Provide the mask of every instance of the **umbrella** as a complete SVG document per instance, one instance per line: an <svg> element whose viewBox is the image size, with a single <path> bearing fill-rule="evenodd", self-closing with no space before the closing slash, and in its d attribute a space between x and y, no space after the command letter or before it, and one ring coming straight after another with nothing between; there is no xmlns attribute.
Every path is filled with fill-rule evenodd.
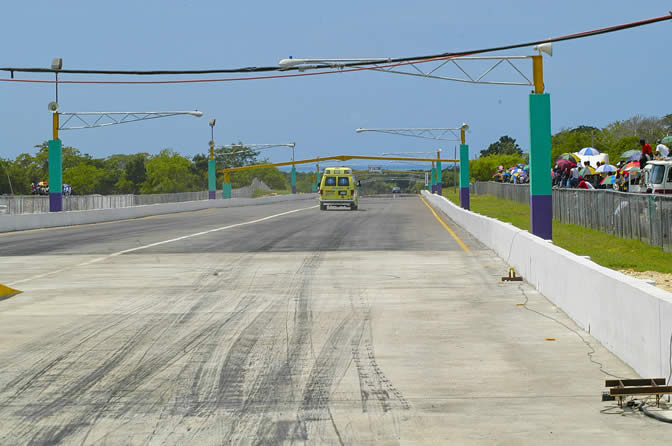
<svg viewBox="0 0 672 446"><path fill-rule="evenodd" d="M636 154L640 154L640 151L638 150L628 150L622 154L620 158L624 159L628 159L632 156Z"/></svg>
<svg viewBox="0 0 672 446"><path fill-rule="evenodd" d="M561 159L557 160L556 165L562 169L567 169L576 166L576 164L574 161L567 159Z"/></svg>
<svg viewBox="0 0 672 446"><path fill-rule="evenodd" d="M621 170L626 170L633 167L640 167L640 165L638 161L633 161L626 164L626 165L621 168Z"/></svg>
<svg viewBox="0 0 672 446"><path fill-rule="evenodd" d="M672 143L672 136L667 136L663 138L662 137L661 143L664 144L668 144Z"/></svg>
<svg viewBox="0 0 672 446"><path fill-rule="evenodd" d="M576 154L572 153L563 153L555 160L558 161L562 159L569 160L576 163L580 161L580 159Z"/></svg>
<svg viewBox="0 0 672 446"><path fill-rule="evenodd" d="M599 183L602 184L614 184L616 181L616 177L615 175L611 175L606 177Z"/></svg>
<svg viewBox="0 0 672 446"><path fill-rule="evenodd" d="M581 149L578 153L579 155L584 156L588 156L599 155L600 153L598 150L592 147L586 147Z"/></svg>
<svg viewBox="0 0 672 446"><path fill-rule="evenodd" d="M638 162L634 162L628 164L622 168L622 172L627 172L632 174L641 172L640 171L640 166Z"/></svg>
<svg viewBox="0 0 672 446"><path fill-rule="evenodd" d="M641 158L641 153L639 152L636 153L630 156L627 160L628 162L635 161L639 161Z"/></svg>
<svg viewBox="0 0 672 446"><path fill-rule="evenodd" d="M585 166L581 168L578 173L582 176L586 176L591 175L595 173L595 171L592 167L588 166Z"/></svg>
<svg viewBox="0 0 672 446"><path fill-rule="evenodd" d="M595 171L595 173L606 173L615 172L619 169L617 167L610 164L605 164L598 167Z"/></svg>

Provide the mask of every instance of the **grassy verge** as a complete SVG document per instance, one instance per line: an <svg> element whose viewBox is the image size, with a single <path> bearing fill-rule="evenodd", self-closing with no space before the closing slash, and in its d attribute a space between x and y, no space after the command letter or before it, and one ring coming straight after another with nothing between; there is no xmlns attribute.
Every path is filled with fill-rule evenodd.
<svg viewBox="0 0 672 446"><path fill-rule="evenodd" d="M667 253L658 248L636 240L626 239L607 234L597 230L577 225L563 223L553 220L553 243L576 254L590 256L593 261L603 266L613 269L630 269L636 271L654 271L662 273L672 273L672 253ZM509 222L518 227L526 230L530 229L529 205L522 204L485 195L471 195L470 200L471 210L480 214L495 218L505 222ZM452 190L444 189L443 195L454 203L459 205L459 195Z"/></svg>
<svg viewBox="0 0 672 446"><path fill-rule="evenodd" d="M252 198L257 198L265 196L279 195L283 195L290 194L292 190L269 190L255 189L252 194Z"/></svg>

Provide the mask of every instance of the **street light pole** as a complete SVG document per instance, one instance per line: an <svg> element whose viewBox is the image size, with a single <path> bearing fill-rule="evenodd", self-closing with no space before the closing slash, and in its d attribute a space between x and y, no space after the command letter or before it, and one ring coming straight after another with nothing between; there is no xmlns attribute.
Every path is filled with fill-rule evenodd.
<svg viewBox="0 0 672 446"><path fill-rule="evenodd" d="M347 61L373 65L368 69L383 72L477 84L524 86L534 86L534 91L529 97L530 145L530 205L531 233L547 240L552 240L552 195L551 180L548 170L551 158L550 115L550 96L544 92L543 75L542 52L552 56L552 42L547 42L534 47L540 54L532 56L480 56L450 57L434 61L439 65L426 71L419 67L422 63L431 61L418 61L400 65L382 66L381 59L347 59ZM323 69L333 66L339 66L336 59L292 59L280 61L281 66L298 66L307 69ZM468 208L468 146L461 140L460 151L460 188L461 197L466 187L466 194L463 206ZM518 82L486 80L497 67L509 65L521 77ZM480 75L473 76L461 64L466 64L472 61L490 61L494 64ZM532 60L533 75L531 80L516 66L515 61ZM438 70L451 64L456 66L464 76L460 77L439 75Z"/></svg>
<svg viewBox="0 0 672 446"><path fill-rule="evenodd" d="M469 183L470 179L469 168L469 147L466 143L466 132L470 127L464 122L460 128L460 182L460 204L463 209L470 210L470 196Z"/></svg>
<svg viewBox="0 0 672 446"><path fill-rule="evenodd" d="M50 204L50 212L58 212L63 210L62 169L62 143L59 137L59 131L95 128L126 123L179 115L189 115L201 118L203 112L197 111L131 112L75 112L71 113L59 112L59 107L56 102L52 102L47 106L53 117L53 139L48 141L48 176ZM60 123L60 117L66 118Z"/></svg>
<svg viewBox="0 0 672 446"><path fill-rule="evenodd" d="M210 154L208 162L208 198L211 200L216 198L216 163L214 157L214 148L215 144L214 139L214 127L216 122L216 118L212 118L209 122L211 129L211 139L209 143L210 149Z"/></svg>
<svg viewBox="0 0 672 446"><path fill-rule="evenodd" d="M55 85L55 101L49 104L49 109L52 113L52 139L48 141L48 175L50 212L57 212L62 211L63 205L62 174L62 144L59 138L59 123L58 100L58 71L62 69L62 58L53 58L51 65L51 69L55 71L56 80Z"/></svg>
<svg viewBox="0 0 672 446"><path fill-rule="evenodd" d="M549 161L551 157L551 130L550 95L544 92L542 50L551 56L552 52L550 44L543 44L534 48L540 51L538 55L532 56L533 64L533 70L534 90L529 96L530 144L530 207L531 233L547 240L552 240L552 188L551 177L549 173Z"/></svg>

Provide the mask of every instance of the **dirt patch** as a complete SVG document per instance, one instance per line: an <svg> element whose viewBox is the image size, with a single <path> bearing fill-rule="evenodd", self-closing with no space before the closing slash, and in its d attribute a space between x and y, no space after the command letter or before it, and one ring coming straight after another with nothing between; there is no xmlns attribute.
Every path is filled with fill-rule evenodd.
<svg viewBox="0 0 672 446"><path fill-rule="evenodd" d="M672 274L668 273L663 273L652 271L648 271L642 272L631 270L626 269L624 270L618 270L623 273L639 279L654 280L656 286L669 292L672 292Z"/></svg>

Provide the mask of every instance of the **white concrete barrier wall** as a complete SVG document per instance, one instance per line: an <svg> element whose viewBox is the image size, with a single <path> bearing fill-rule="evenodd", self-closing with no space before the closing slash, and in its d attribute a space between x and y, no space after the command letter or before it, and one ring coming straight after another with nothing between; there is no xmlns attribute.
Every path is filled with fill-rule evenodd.
<svg viewBox="0 0 672 446"><path fill-rule="evenodd" d="M585 258L569 252L512 225L462 209L445 198L423 191L423 196L433 205L495 252L541 293L569 315L576 323L629 365L642 377L667 377L670 372L670 345L672 333L672 294L640 280L601 266Z"/></svg>
<svg viewBox="0 0 672 446"><path fill-rule="evenodd" d="M209 200L205 200L158 204L121 208L78 211L72 211L53 213L6 215L0 216L0 232L6 232L22 230L95 223L182 212L214 208L220 208L257 205L286 201L307 200L316 200L317 194L297 194L295 195L280 195L255 198L240 198Z"/></svg>

